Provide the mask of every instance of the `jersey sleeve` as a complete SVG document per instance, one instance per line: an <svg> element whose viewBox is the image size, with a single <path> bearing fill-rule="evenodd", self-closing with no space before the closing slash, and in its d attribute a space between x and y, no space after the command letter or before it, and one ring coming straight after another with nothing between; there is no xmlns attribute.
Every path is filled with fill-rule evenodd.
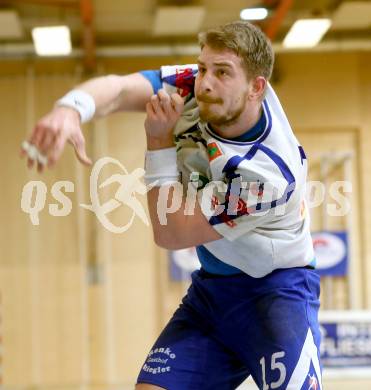
<svg viewBox="0 0 371 390"><path fill-rule="evenodd" d="M151 83L153 90L154 94L157 94L158 90L162 88L161 73L161 71L159 70L145 70L138 72L143 76Z"/></svg>
<svg viewBox="0 0 371 390"><path fill-rule="evenodd" d="M296 183L293 176L283 176L279 169L264 169L260 170L256 167L252 169L239 169L231 176L222 182L210 182L205 188L198 192L198 200L203 213L213 228L224 237L232 241L248 233L252 230L260 227L273 226L285 216L285 221L292 210L293 202L289 203L295 190Z"/></svg>
<svg viewBox="0 0 371 390"><path fill-rule="evenodd" d="M169 94L178 93L186 102L194 96L194 85L195 77L198 71L198 68L196 64L190 64L186 65L162 66L160 70L147 70L139 72L152 84L154 93L157 94L158 90L162 88L166 90Z"/></svg>

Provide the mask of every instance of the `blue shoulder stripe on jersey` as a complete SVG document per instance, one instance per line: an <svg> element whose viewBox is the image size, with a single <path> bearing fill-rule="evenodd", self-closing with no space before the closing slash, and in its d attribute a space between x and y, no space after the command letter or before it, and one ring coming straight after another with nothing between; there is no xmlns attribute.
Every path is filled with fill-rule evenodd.
<svg viewBox="0 0 371 390"><path fill-rule="evenodd" d="M146 70L138 72L143 75L151 84L152 85L154 94L157 94L158 90L162 88L161 71L159 70Z"/></svg>
<svg viewBox="0 0 371 390"><path fill-rule="evenodd" d="M270 110L268 104L266 100L263 101L263 106L268 117L268 125L267 130L259 140L259 144L263 142L268 136L270 133L272 126L272 118Z"/></svg>
<svg viewBox="0 0 371 390"><path fill-rule="evenodd" d="M245 207L232 214L228 214L228 209L229 205L228 200L230 193L226 193L226 202L221 206L224 206L224 210L218 215L212 216L209 220L210 225L215 225L223 223L233 226L234 222L232 221L243 216L247 216L251 214L256 215L265 212L282 205L288 202L291 197L293 192L295 189L295 181L287 186L282 196L278 199L274 200L270 202L259 203L255 205L253 211L249 208Z"/></svg>
<svg viewBox="0 0 371 390"><path fill-rule="evenodd" d="M244 160L251 160L255 155L258 150L260 144L266 139L270 132L272 127L272 117L268 105L264 100L263 105L268 118L266 131L263 134L261 138L253 142L247 143L248 144L253 144L249 151L243 156L235 156L229 159L227 163L223 169L223 173L226 173L227 177L229 172L234 172L237 168L240 163Z"/></svg>
<svg viewBox="0 0 371 390"><path fill-rule="evenodd" d="M255 155L258 150L266 154L278 167L283 176L287 182L287 185L283 194L280 198L269 202L259 203L255 206L254 214L261 213L278 206L287 203L291 197L296 186L295 178L284 160L272 150L264 145L261 144L261 139L250 148L250 151L243 156L235 156L229 159L223 170L227 177L230 181L238 175L235 172L239 164L244 160L251 160ZM213 225L223 223L228 223L237 218L243 215L249 215L249 210L245 207L232 215L228 215L228 207L229 203L228 201L231 195L231 186L229 183L225 198L224 209L222 213L216 216L212 216L209 220L209 223ZM240 196L241 189L238 194L232 194L235 196ZM265 134L262 138L266 138Z"/></svg>
<svg viewBox="0 0 371 390"><path fill-rule="evenodd" d="M251 160L255 155L258 150L258 145L253 145L249 150L244 156L234 156L229 159L224 167L222 172L225 173L228 178L230 178L233 174L237 168L240 163L244 160Z"/></svg>
<svg viewBox="0 0 371 390"><path fill-rule="evenodd" d="M267 124L265 130L259 138L255 140L246 142L236 141L229 139L223 138L219 136L213 132L206 126L205 130L214 138L222 142L228 144L245 146L243 145L252 145L263 142L266 139L270 132L272 127L272 117L267 103L264 99L263 103L263 107L264 113L266 117L265 119Z"/></svg>
<svg viewBox="0 0 371 390"><path fill-rule="evenodd" d="M301 162L303 166L303 162L306 158L307 159L305 152L302 146L300 145L298 146L301 159Z"/></svg>
<svg viewBox="0 0 371 390"><path fill-rule="evenodd" d="M277 206L288 202L295 188L295 178L294 176L285 162L281 157L269 148L264 145L259 144L259 150L263 151L268 157L270 157L273 162L277 165L288 184L282 197L279 199L271 202L271 209Z"/></svg>
<svg viewBox="0 0 371 390"><path fill-rule="evenodd" d="M277 154L272 150L266 146L262 144L258 145L259 151L260 150L265 153L268 157L270 157L273 162L277 165L281 172L284 177L288 183L288 184L292 184L295 180L295 179L289 168L283 159Z"/></svg>
<svg viewBox="0 0 371 390"><path fill-rule="evenodd" d="M243 142L247 142L256 141L263 133L265 131L267 122L264 110L262 110L261 116L255 125L247 131L241 135L230 139L230 140L234 141Z"/></svg>

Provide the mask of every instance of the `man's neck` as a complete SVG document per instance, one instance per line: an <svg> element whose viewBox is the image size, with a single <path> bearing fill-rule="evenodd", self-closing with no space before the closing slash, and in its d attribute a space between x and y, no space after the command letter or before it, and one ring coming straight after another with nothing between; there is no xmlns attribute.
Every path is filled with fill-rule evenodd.
<svg viewBox="0 0 371 390"><path fill-rule="evenodd" d="M213 131L220 136L227 139L235 138L245 133L249 130L254 127L260 118L262 113L262 104L260 103L255 105L248 110L245 110L234 123L223 125L216 125L210 124Z"/></svg>

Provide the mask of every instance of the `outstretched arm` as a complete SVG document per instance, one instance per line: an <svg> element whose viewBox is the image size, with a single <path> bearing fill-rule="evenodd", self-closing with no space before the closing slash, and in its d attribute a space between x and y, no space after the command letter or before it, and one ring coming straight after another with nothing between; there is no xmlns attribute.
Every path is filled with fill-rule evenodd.
<svg viewBox="0 0 371 390"><path fill-rule="evenodd" d="M89 80L77 86L76 89L83 90L92 96L95 102L95 118L103 117L115 112L122 111L145 111L146 105L153 93L153 89L151 83L139 72L124 76L110 75L96 78Z"/></svg>
<svg viewBox="0 0 371 390"><path fill-rule="evenodd" d="M85 140L81 128L81 117L77 109L60 105L55 105L53 109L38 121L32 131L25 144L26 148L22 148L21 155L28 158L28 166L31 168L36 160L38 166L38 170L42 172L43 166L42 160L37 157L39 152L44 160L46 157L50 168L58 161L64 149L66 142L72 143L79 161L86 165L90 165L91 161L86 154L85 145ZM152 84L140 73L136 73L125 76L119 76L111 75L95 78L76 86L75 89L87 94L95 106L95 112L93 118L103 117L115 112L122 111L143 111L153 92ZM31 145L32 150L27 152L28 145Z"/></svg>

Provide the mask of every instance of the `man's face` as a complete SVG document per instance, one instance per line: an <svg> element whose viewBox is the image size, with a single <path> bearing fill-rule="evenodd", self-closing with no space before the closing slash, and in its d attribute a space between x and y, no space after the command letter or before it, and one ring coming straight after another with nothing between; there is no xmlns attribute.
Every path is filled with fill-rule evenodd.
<svg viewBox="0 0 371 390"><path fill-rule="evenodd" d="M250 84L247 80L245 71L242 65L242 60L232 50L216 50L204 45L198 60L198 73L195 80L195 95L199 107L201 120L217 126L232 124L236 122L242 113L247 108L248 100L248 93Z"/></svg>

